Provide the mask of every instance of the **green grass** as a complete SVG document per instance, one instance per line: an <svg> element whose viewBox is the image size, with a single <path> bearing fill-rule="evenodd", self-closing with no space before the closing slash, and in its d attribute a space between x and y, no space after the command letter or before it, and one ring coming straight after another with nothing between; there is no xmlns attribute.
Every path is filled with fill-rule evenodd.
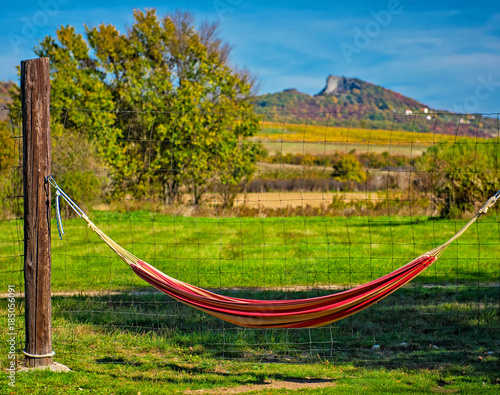
<svg viewBox="0 0 500 395"><path fill-rule="evenodd" d="M498 282L500 269L498 263L500 235L495 213L482 218L430 268L409 285L365 311L323 328L300 330L256 330L239 328L176 302L148 287L95 236L80 219L64 220L66 235L61 242L54 223L52 238L53 265L52 286L54 292L68 292L53 295L53 338L57 361L71 367L73 373L19 372L17 378L17 394L133 394L182 393L187 390L233 387L271 380L288 381L332 379L336 388L289 390L263 390L252 393L493 393L499 390L500 319ZM285 299L317 296L332 292L319 285L348 287L383 275L449 238L466 221L452 221L415 217L293 217L271 218L180 217L142 212L123 213L95 211L90 214L95 223L135 254L175 277L208 288L234 288L220 291L237 296L264 299ZM0 281L4 290L9 283L21 284L22 224L18 221L0 221ZM20 361L23 337L22 299L18 299L18 355ZM7 327L6 300L0 299L0 326ZM0 377L0 394L9 393L5 374ZM92 290L104 291L103 295L78 295ZM0 341L6 345L6 331L0 331Z"/></svg>
<svg viewBox="0 0 500 395"><path fill-rule="evenodd" d="M209 288L260 287L280 287L334 285L347 287L366 282L385 274L444 242L456 232L466 221L440 220L423 217L303 217L237 218L177 217L146 212L123 213L96 211L91 214L92 220L113 239L139 257L172 276L196 285ZM125 289L143 287L145 283L133 274L129 269L80 219L63 220L66 233L62 241L58 238L55 223L52 227L52 287L53 291ZM500 232L492 215L481 219L465 234L430 268L416 279L415 283L464 284L472 282L499 282ZM11 242L21 238L18 222L1 221L0 226L0 262L3 272L12 273L20 269L20 244ZM4 287L12 280L7 276L2 276L0 283Z"/></svg>
<svg viewBox="0 0 500 395"><path fill-rule="evenodd" d="M183 393L186 389L195 390L256 384L266 381L333 380L337 386L332 389L291 391L279 390L251 393L428 393L432 392L491 393L499 391L498 290L493 288L459 288L449 289L420 287L401 291L371 308L328 327L303 330L254 330L237 328L185 306L170 301L162 295L124 295L53 297L53 341L57 356L55 360L72 368L72 373L17 372L17 394L132 394ZM6 302L4 298L0 303L0 325L6 328ZM19 315L18 357L21 353L23 320ZM0 392L6 394L6 374L0 377ZM6 335L2 330L0 340L6 345ZM18 310L22 312L22 302L18 299ZM304 292L288 296L301 297ZM258 297L275 296L262 293ZM6 358L1 362L5 369Z"/></svg>

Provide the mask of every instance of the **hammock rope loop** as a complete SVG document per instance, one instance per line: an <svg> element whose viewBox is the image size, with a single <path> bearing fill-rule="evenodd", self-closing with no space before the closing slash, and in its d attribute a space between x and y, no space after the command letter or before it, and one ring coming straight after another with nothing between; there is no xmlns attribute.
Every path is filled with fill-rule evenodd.
<svg viewBox="0 0 500 395"><path fill-rule="evenodd" d="M482 207L479 211L478 214L481 215L486 214L489 208L493 206L500 197L500 189L496 194L489 199L488 200Z"/></svg>
<svg viewBox="0 0 500 395"><path fill-rule="evenodd" d="M46 176L46 181L50 183L56 190L56 221L60 239L62 239L62 235L65 234L63 229L61 216L60 211L60 197L62 197L66 202L77 214L80 218L84 219L93 232L99 233L96 230L97 228L80 207L59 187L52 175Z"/></svg>
<svg viewBox="0 0 500 395"><path fill-rule="evenodd" d="M56 211L56 219L57 227L60 239L62 240L62 235L65 235L64 230L62 224L60 209L60 198L61 194L59 190L56 190L56 207L55 205Z"/></svg>

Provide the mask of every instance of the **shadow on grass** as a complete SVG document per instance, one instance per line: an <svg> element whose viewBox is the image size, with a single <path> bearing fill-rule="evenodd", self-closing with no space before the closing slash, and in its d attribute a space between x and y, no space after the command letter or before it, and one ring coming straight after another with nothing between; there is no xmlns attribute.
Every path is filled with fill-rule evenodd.
<svg viewBox="0 0 500 395"><path fill-rule="evenodd" d="M143 365L143 363L136 361L131 361L127 360L122 357L111 357L107 356L109 357L100 358L96 359L95 362L103 364L125 364L135 366L139 366Z"/></svg>
<svg viewBox="0 0 500 395"><path fill-rule="evenodd" d="M355 228L359 227L362 228L366 228L368 227L373 228L380 227L386 229L388 226L393 227L404 226L406 227L414 225L419 225L428 222L432 220L436 221L443 220L442 218L434 217L429 217L426 220L422 219L400 220L389 219L383 220L372 220L368 223L364 218L359 224L354 221L349 221L349 227Z"/></svg>
<svg viewBox="0 0 500 395"><path fill-rule="evenodd" d="M398 369L438 369L446 365L460 373L467 370L467 375L486 375L492 380L497 380L500 349L499 287L480 287L476 285L450 288L404 288L368 309L326 327L306 329L276 329L260 330L237 327L175 301L160 293L119 293L102 296L77 296L53 297L53 317L71 328L76 324L87 324L110 336L118 334L155 335L168 347L177 350L175 355L165 351L165 358L173 358L164 364L165 368L193 373L205 371L203 366L185 366L175 362L197 358L199 363L211 358L277 363L291 363L309 361L329 363L346 363L373 368ZM224 290L222 292L234 296L258 299L294 299L325 295L328 291L320 290L305 292L255 291L244 290L232 291ZM107 356L94 361L102 363L134 363L120 357ZM76 337L69 340L76 348L80 339Z"/></svg>

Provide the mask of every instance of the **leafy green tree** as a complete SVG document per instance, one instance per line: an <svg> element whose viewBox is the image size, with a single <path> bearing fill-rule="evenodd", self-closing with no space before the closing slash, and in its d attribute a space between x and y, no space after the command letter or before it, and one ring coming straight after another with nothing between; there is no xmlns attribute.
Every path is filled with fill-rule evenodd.
<svg viewBox="0 0 500 395"><path fill-rule="evenodd" d="M0 121L0 172L4 172L13 169L15 163L16 155L15 157L16 150L15 148L16 142L11 133L8 123L5 121Z"/></svg>
<svg viewBox="0 0 500 395"><path fill-rule="evenodd" d="M495 139L478 143L468 140L459 140L452 144L443 142L432 146L416 161L417 173L416 184L421 191L430 193L432 198L438 209L441 216L449 218L461 217L466 212L473 212L500 188L500 170L499 141Z"/></svg>
<svg viewBox="0 0 500 395"><path fill-rule="evenodd" d="M334 178L340 181L349 181L362 182L366 181L366 173L362 165L358 159L355 155L349 153L349 154L342 155L340 159L333 162L332 166L334 169Z"/></svg>
<svg viewBox="0 0 500 395"><path fill-rule="evenodd" d="M15 172L18 158L19 156L19 149L17 141L12 134L11 129L7 121L1 121L0 124L0 215L3 216L11 214L18 216L20 208L13 198Z"/></svg>
<svg viewBox="0 0 500 395"><path fill-rule="evenodd" d="M51 130L52 134L59 135L60 137L52 139L52 163L51 170L58 183L66 192L70 196L82 206L82 208L86 209L87 204L97 203L104 199L111 188L111 173L105 159L98 155L99 149L93 141L86 139L82 139L80 134L70 129L66 129L62 137L61 126L57 124ZM68 205L62 203L61 207L66 217L76 215Z"/></svg>
<svg viewBox="0 0 500 395"><path fill-rule="evenodd" d="M118 145L121 132L115 125L114 103L111 95L102 79L102 73L91 67L93 61L89 55L89 48L82 35L76 33L74 27L63 27L57 31L57 39L47 36L35 50L36 55L50 58L51 78L51 97L52 173L62 187L84 206L86 202L104 198L105 192L109 191L110 176L113 172L117 176L126 161L123 148ZM18 110L21 106L20 91L16 88L10 93L13 100L11 107ZM66 214L74 215L70 209ZM63 204L63 209L66 210L67 206Z"/></svg>
<svg viewBox="0 0 500 395"><path fill-rule="evenodd" d="M228 63L230 49L217 36L216 25L204 23L198 30L190 13L179 13L159 17L154 10L135 10L134 15L135 23L123 34L113 26L104 24L92 28L86 27L85 36L78 34L72 26L60 27L56 38L46 37L35 50L37 55L50 57L52 72L52 106L56 108L78 108L86 111L59 111L55 121L91 140L99 155L111 169L116 191L131 190L138 195L145 194L152 185L160 185L162 197L169 203L179 199L181 189L190 191L195 204L199 204L204 193L213 185L233 186L220 193L226 194L242 181L253 173L259 148L244 138L254 135L258 129L258 121L251 104L253 81L247 72L236 70ZM231 197L222 199L230 203Z"/></svg>

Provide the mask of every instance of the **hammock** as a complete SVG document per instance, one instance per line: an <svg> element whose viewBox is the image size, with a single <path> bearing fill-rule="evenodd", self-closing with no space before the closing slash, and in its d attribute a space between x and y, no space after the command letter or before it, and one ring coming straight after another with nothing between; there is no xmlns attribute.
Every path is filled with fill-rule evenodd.
<svg viewBox="0 0 500 395"><path fill-rule="evenodd" d="M226 321L243 327L260 328L309 328L322 326L334 322L358 312L381 300L406 284L435 262L451 243L459 237L481 216L487 212L500 196L500 191L490 198L472 219L458 232L444 244L425 253L398 269L380 278L340 293L314 298L291 300L260 300L236 298L220 295L173 278L138 258L116 243L90 221L86 214L64 193L51 176L46 179L56 188L56 205L57 223L60 236L64 233L60 217L59 200L60 195L88 225L137 275L162 292L183 303Z"/></svg>

